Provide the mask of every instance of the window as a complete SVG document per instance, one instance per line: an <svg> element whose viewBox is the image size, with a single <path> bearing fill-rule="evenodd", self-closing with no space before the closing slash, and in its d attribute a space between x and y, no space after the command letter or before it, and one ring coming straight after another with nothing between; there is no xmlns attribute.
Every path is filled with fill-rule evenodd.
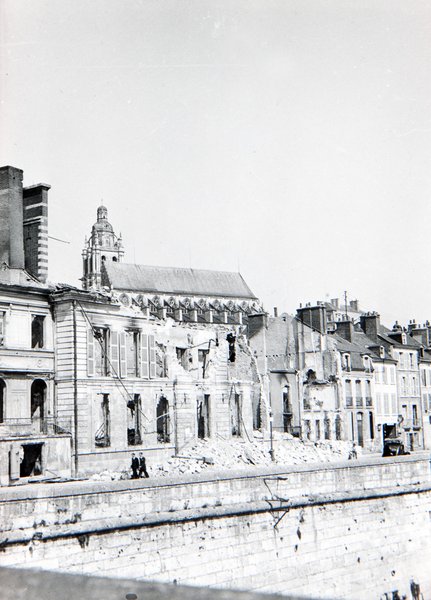
<svg viewBox="0 0 431 600"><path fill-rule="evenodd" d="M291 432L292 426L292 408L290 403L289 390L288 386L284 386L282 395L283 411L283 428L284 432Z"/></svg>
<svg viewBox="0 0 431 600"><path fill-rule="evenodd" d="M349 371L351 370L351 358L349 354L344 354L343 357L343 365L346 370Z"/></svg>
<svg viewBox="0 0 431 600"><path fill-rule="evenodd" d="M410 362L409 367L410 365L410 369L414 369L415 367L414 355L415 354L411 353L409 355Z"/></svg>
<svg viewBox="0 0 431 600"><path fill-rule="evenodd" d="M320 428L320 420L315 420L315 438L316 440L320 440L321 435Z"/></svg>
<svg viewBox="0 0 431 600"><path fill-rule="evenodd" d="M412 406L412 410L413 426L417 426L418 424L418 416L417 405L413 404Z"/></svg>
<svg viewBox="0 0 431 600"><path fill-rule="evenodd" d="M95 432L95 447L110 447L110 417L109 394L103 393L101 403L98 399L96 409L96 422L98 426Z"/></svg>
<svg viewBox="0 0 431 600"><path fill-rule="evenodd" d="M325 417L324 422L324 436L325 440L330 440L331 438L331 429L330 424L331 426L330 419L327 417Z"/></svg>
<svg viewBox="0 0 431 600"><path fill-rule="evenodd" d="M372 365L371 360L369 356L365 355L364 357L363 355L363 361L364 367L366 372L370 372L371 370Z"/></svg>
<svg viewBox="0 0 431 600"><path fill-rule="evenodd" d="M208 364L208 360L209 350L207 349L199 349L198 351L199 373L199 377L201 378L205 378L207 374L206 375L206 371Z"/></svg>
<svg viewBox="0 0 431 600"><path fill-rule="evenodd" d="M156 412L156 416L157 424L156 428L157 434L157 441L161 443L170 443L169 418L169 403L165 396L161 396L158 402Z"/></svg>
<svg viewBox="0 0 431 600"><path fill-rule="evenodd" d="M126 356L126 364L127 362L126 371L128 377L137 377L139 373L138 372L138 355L139 333L136 331L126 331L125 334Z"/></svg>
<svg viewBox="0 0 431 600"><path fill-rule="evenodd" d="M374 440L374 423L373 414L370 410L369 415L369 421L370 439L373 440Z"/></svg>
<svg viewBox="0 0 431 600"><path fill-rule="evenodd" d="M40 348L38 349L44 348L44 325L45 317L40 315L32 315L31 325L31 329L32 347L33 349Z"/></svg>
<svg viewBox="0 0 431 600"><path fill-rule="evenodd" d="M232 436L240 437L241 433L241 398L239 394L235 393L231 399L230 411Z"/></svg>
<svg viewBox="0 0 431 600"><path fill-rule="evenodd" d="M99 376L107 376L109 371L108 362L108 330L101 328L95 328L93 334L95 339L94 348L94 366L95 374Z"/></svg>
<svg viewBox="0 0 431 600"><path fill-rule="evenodd" d="M6 385L4 380L0 378L0 423L3 423L5 418L5 399Z"/></svg>
<svg viewBox="0 0 431 600"><path fill-rule="evenodd" d="M210 437L210 396L206 394L202 397L198 398L197 405L197 426L198 438L202 439Z"/></svg>
<svg viewBox="0 0 431 600"><path fill-rule="evenodd" d="M5 344L5 313L1 311L0 312L0 346L6 345Z"/></svg>
<svg viewBox="0 0 431 600"><path fill-rule="evenodd" d="M20 466L20 477L24 477L37 476L42 474L42 451L43 443L37 443L35 444L23 444L22 447L23 451L23 455L22 460Z"/></svg>
<svg viewBox="0 0 431 600"><path fill-rule="evenodd" d="M353 406L352 387L351 380L346 380L345 383L346 404L346 407L351 407Z"/></svg>
<svg viewBox="0 0 431 600"><path fill-rule="evenodd" d="M127 412L127 433L128 445L138 445L142 443L141 430L141 398L140 394L134 394L133 399L129 399L127 406L128 411Z"/></svg>
<svg viewBox="0 0 431 600"><path fill-rule="evenodd" d="M361 381L356 379L355 384L356 406L357 407L362 407L363 405L363 400L361 386Z"/></svg>
<svg viewBox="0 0 431 600"><path fill-rule="evenodd" d="M372 406L371 386L371 384L370 380L365 380L365 400L366 406Z"/></svg>
<svg viewBox="0 0 431 600"><path fill-rule="evenodd" d="M310 420L304 420L305 438L305 439L310 440L311 430L311 424Z"/></svg>
<svg viewBox="0 0 431 600"><path fill-rule="evenodd" d="M407 387L406 378L404 375L401 379L401 395L405 396L406 394L407 396Z"/></svg>
<svg viewBox="0 0 431 600"><path fill-rule="evenodd" d="M425 386L427 385L426 370L424 369L421 370L421 375L422 385Z"/></svg>
<svg viewBox="0 0 431 600"><path fill-rule="evenodd" d="M335 419L335 430L336 440L341 440L341 419L339 415L337 415Z"/></svg>
<svg viewBox="0 0 431 600"><path fill-rule="evenodd" d="M388 376L388 370L386 366L384 365L383 364L382 377L382 383L386 384L387 382L388 384L388 379L387 374Z"/></svg>
<svg viewBox="0 0 431 600"><path fill-rule="evenodd" d="M384 396L384 413L386 416L389 412L389 394L385 393Z"/></svg>
<svg viewBox="0 0 431 600"><path fill-rule="evenodd" d="M47 384L42 379L35 379L31 386L30 398L31 412L31 421L35 426L37 431L44 432L45 407Z"/></svg>

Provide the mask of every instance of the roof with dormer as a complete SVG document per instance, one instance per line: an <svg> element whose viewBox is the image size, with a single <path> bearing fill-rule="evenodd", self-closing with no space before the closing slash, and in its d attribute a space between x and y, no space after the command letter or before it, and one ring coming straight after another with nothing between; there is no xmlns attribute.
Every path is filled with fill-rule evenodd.
<svg viewBox="0 0 431 600"><path fill-rule="evenodd" d="M102 266L102 285L115 290L170 294L213 296L252 299L257 299L246 283L240 273L186 268L150 266L105 261Z"/></svg>

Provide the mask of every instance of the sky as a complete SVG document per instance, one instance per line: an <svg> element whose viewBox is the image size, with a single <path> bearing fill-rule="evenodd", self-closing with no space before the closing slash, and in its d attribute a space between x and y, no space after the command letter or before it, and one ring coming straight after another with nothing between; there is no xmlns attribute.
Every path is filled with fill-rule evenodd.
<svg viewBox="0 0 431 600"><path fill-rule="evenodd" d="M115 231L122 234L128 263L239 271L266 308L294 313L299 304L347 295L367 310L379 310L385 323L431 320L430 235L431 163L431 3L417 0L155 0L0 0L0 162L24 169L24 186L42 182L52 185L49 195L49 234L68 243L49 240L49 279L79 285L84 237L90 233L98 205L105 204Z"/></svg>

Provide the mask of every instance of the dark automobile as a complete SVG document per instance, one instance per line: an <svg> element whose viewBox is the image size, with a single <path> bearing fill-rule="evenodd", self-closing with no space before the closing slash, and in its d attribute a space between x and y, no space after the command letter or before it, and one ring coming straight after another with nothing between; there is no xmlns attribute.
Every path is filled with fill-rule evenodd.
<svg viewBox="0 0 431 600"><path fill-rule="evenodd" d="M403 443L400 439L396 438L386 438L384 441L383 453L382 456L386 456L405 455L410 453L406 452Z"/></svg>

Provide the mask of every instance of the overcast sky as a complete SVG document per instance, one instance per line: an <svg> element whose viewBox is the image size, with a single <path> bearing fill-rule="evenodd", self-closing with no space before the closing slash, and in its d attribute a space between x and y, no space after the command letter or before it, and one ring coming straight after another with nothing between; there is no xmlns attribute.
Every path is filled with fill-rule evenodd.
<svg viewBox="0 0 431 600"><path fill-rule="evenodd" d="M84 236L89 234L101 200L108 208L110 221L123 236L127 262L239 271L268 310L294 312L299 303L343 295L344 289L365 308L380 310L385 322L431 319L430 235L431 163L431 3L414 0L255 1L155 0L1 0L0 163L23 168L25 186L44 181L52 186L49 198L49 234L71 243L50 242L49 279L78 284Z"/></svg>

